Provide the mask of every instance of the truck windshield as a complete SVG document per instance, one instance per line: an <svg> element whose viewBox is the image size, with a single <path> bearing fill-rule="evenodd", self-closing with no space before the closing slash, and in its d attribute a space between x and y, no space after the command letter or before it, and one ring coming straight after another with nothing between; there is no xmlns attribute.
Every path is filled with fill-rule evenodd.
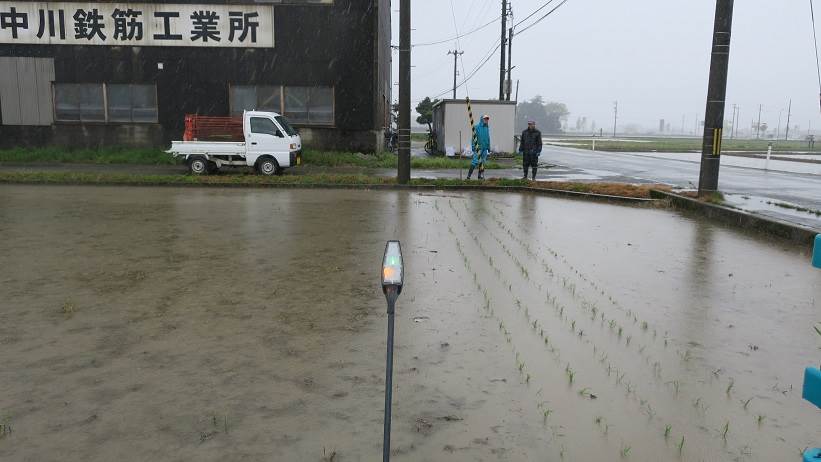
<svg viewBox="0 0 821 462"><path fill-rule="evenodd" d="M295 136L297 134L296 130L292 127L285 117L281 116L276 116L275 118L278 124L280 125L287 135L291 136Z"/></svg>

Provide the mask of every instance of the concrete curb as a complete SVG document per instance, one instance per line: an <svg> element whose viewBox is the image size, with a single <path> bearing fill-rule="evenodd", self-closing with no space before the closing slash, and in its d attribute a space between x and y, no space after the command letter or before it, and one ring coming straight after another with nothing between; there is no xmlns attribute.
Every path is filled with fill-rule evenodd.
<svg viewBox="0 0 821 462"><path fill-rule="evenodd" d="M541 188L525 186L467 185L409 185L387 184L337 184L315 183L300 184L282 183L257 184L249 183L181 183L118 181L87 182L81 181L28 181L0 180L0 184L50 185L61 186L119 186L142 187L174 187L235 188L280 189L337 189L370 190L411 190L434 191L484 191L507 192L523 192L548 196L556 196L614 203L631 204L645 204L657 202L657 199L638 198L563 190Z"/></svg>
<svg viewBox="0 0 821 462"><path fill-rule="evenodd" d="M677 209L695 211L709 218L731 225L747 229L752 229L765 234L778 237L795 243L812 247L816 236L821 230L758 215L744 211L714 204L707 203L683 196L658 190L651 190L651 197L669 200L672 206Z"/></svg>

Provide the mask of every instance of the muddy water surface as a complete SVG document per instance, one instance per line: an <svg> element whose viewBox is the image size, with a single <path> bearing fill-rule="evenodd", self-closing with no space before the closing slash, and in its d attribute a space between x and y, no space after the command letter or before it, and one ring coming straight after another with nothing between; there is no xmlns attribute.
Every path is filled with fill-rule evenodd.
<svg viewBox="0 0 821 462"><path fill-rule="evenodd" d="M407 266L406 287L398 303L393 444L396 460L793 460L800 448L821 443L821 414L799 398L803 367L818 363L821 341L810 326L821 319L821 272L809 268L807 251L670 212L519 195L294 190L290 191L0 186L0 422L12 431L0 435L0 460L377 460L381 454L386 306L378 284L378 265L386 239L401 238Z"/></svg>

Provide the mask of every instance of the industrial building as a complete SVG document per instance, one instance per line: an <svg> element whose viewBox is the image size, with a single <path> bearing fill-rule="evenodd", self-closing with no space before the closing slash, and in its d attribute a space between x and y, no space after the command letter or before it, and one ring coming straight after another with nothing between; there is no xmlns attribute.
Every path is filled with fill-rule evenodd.
<svg viewBox="0 0 821 462"><path fill-rule="evenodd" d="M215 1L197 2L179 1L145 3L0 1L0 148L49 145L79 147L125 146L165 146L182 136L185 114L224 116L252 109L284 113L300 131L307 148L372 151L381 148L384 128L389 124L391 99L390 0L349 0Z"/></svg>

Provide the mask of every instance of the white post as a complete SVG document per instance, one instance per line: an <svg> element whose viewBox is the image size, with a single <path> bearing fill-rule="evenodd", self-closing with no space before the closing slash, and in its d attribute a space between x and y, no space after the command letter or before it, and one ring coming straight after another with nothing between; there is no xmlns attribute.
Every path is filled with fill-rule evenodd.
<svg viewBox="0 0 821 462"><path fill-rule="evenodd" d="M768 145L768 149L765 164L765 170L768 170L768 167L772 151L772 143L769 143Z"/></svg>
<svg viewBox="0 0 821 462"><path fill-rule="evenodd" d="M594 137L592 140L592 151L596 151L596 140Z"/></svg>

